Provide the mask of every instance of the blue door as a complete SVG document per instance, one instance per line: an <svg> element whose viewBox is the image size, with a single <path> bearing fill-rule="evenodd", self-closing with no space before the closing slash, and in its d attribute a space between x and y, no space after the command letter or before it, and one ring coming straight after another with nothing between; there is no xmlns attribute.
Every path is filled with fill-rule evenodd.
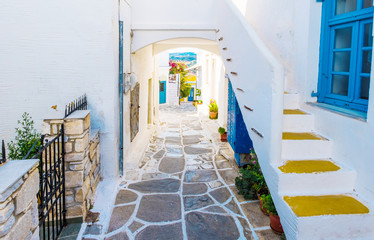
<svg viewBox="0 0 374 240"><path fill-rule="evenodd" d="M249 156L250 150L253 146L252 142L250 138L245 124L234 92L232 88L231 82L229 82L228 97L228 118L227 125L228 141L235 153L235 158L238 165L242 166L249 163Z"/></svg>
<svg viewBox="0 0 374 240"><path fill-rule="evenodd" d="M194 90L196 89L192 88L191 87L190 93L188 97L188 101L193 101L194 99Z"/></svg>
<svg viewBox="0 0 374 240"><path fill-rule="evenodd" d="M159 103L161 104L166 103L166 81L160 81L159 92Z"/></svg>

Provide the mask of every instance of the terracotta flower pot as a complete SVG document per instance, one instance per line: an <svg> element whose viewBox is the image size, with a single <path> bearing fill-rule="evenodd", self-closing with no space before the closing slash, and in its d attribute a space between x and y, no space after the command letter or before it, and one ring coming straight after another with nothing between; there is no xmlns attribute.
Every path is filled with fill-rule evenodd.
<svg viewBox="0 0 374 240"><path fill-rule="evenodd" d="M227 142L227 132L225 132L225 133L221 135L221 141L223 142Z"/></svg>
<svg viewBox="0 0 374 240"><path fill-rule="evenodd" d="M278 215L274 215L270 214L270 226L273 231L278 234L283 234L284 232L281 224L280 219Z"/></svg>
<svg viewBox="0 0 374 240"><path fill-rule="evenodd" d="M216 119L217 117L218 112L209 112L209 115L211 119Z"/></svg>

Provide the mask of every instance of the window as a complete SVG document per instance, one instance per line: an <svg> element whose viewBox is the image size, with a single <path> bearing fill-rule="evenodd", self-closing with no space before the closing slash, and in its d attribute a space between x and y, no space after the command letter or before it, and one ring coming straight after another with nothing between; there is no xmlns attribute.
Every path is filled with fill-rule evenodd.
<svg viewBox="0 0 374 240"><path fill-rule="evenodd" d="M320 65L319 82L319 91L318 101L338 106L361 111L367 111L371 70L373 37L372 38L373 20L373 0L325 0L323 4Z"/></svg>

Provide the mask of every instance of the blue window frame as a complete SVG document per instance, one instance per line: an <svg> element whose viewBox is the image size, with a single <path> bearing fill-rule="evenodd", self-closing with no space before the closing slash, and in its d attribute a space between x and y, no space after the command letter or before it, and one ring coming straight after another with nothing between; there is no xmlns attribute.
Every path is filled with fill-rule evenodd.
<svg viewBox="0 0 374 240"><path fill-rule="evenodd" d="M373 0L325 0L323 4L321 42L320 61L318 92L318 101L346 108L362 111L367 111L371 70L372 52L373 39L372 35L373 23Z"/></svg>

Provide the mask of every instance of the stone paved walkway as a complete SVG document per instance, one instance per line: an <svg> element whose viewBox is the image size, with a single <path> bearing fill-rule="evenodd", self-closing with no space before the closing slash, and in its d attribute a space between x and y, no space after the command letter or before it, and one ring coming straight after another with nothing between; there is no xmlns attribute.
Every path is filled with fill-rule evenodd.
<svg viewBox="0 0 374 240"><path fill-rule="evenodd" d="M124 180L117 188L117 194L113 202L112 213L107 222L99 221L83 229L85 239L140 239L148 240L153 239L168 240L189 239L193 240L246 239L280 239L269 229L269 219L261 213L258 201L246 201L236 194L236 189L234 183L235 178L238 174L238 170L234 162L226 154L227 143L221 143L217 132L218 126L216 121L200 117L194 107L190 104L177 107L161 107L161 122L150 142L138 169L126 171Z"/></svg>

